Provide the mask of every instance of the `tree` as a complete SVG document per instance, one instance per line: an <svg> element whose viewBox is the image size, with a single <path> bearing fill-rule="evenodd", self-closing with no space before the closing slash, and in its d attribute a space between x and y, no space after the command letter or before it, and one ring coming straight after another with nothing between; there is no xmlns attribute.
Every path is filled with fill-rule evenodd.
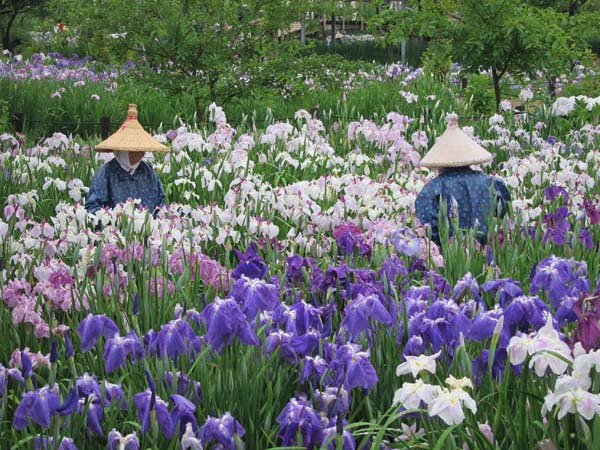
<svg viewBox="0 0 600 450"><path fill-rule="evenodd" d="M10 37L10 33L13 25L17 17L28 12L44 3L44 0L0 0L0 30L2 34L2 44L4 49L8 50L12 50L12 43Z"/></svg>
<svg viewBox="0 0 600 450"><path fill-rule="evenodd" d="M568 12L568 15L572 17L589 1L587 0L530 0L530 3L535 6L543 7L548 8L553 8L561 12Z"/></svg>
<svg viewBox="0 0 600 450"><path fill-rule="evenodd" d="M550 9L537 8L518 0L488 0L484 2L477 0L420 0L416 2L409 2L409 8L403 11L387 11L386 16L381 19L389 22L388 40L393 42L412 35L424 36L435 43L444 42L448 45L436 46L450 52L453 60L460 63L467 71L477 71L482 68L489 69L492 77L497 107L501 102L500 81L506 73L520 74L544 70L551 76L557 75L561 69L571 63L583 46L577 36L577 30L566 14Z"/></svg>
<svg viewBox="0 0 600 450"><path fill-rule="evenodd" d="M296 37L285 32L293 22L298 21L305 1L293 0L247 0L243 2L235 0L160 0L127 2L124 9L122 0L98 0L74 6L70 0L59 0L56 4L62 14L70 17L69 22L77 25L83 38L99 39L103 46L124 47L161 74L155 79L162 87L189 93L195 101L197 115L201 117L209 101L225 101L229 98L243 94L257 77L265 76L260 69L274 60L290 58L301 47Z"/></svg>

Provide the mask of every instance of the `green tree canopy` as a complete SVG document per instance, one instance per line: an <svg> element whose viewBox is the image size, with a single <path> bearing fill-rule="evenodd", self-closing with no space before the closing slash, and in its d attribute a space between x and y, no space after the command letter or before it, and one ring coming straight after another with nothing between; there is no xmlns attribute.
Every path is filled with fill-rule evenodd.
<svg viewBox="0 0 600 450"><path fill-rule="evenodd" d="M388 28L386 39L392 42L414 35L423 36L433 41L433 48L448 52L454 61L461 63L466 70L473 71L484 69L491 71L497 106L501 102L500 81L506 73L520 74L543 69L550 79L566 67L583 51L585 46L581 40L582 27L589 26L589 22L549 8L537 8L519 0L488 0L484 2L476 0L421 0L408 2L408 7L401 11L386 11L378 20L385 21Z"/></svg>

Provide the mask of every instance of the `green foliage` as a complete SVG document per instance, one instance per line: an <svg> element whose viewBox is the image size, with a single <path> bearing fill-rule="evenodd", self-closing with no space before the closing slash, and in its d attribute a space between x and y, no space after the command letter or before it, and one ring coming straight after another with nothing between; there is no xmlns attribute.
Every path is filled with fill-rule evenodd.
<svg viewBox="0 0 600 450"><path fill-rule="evenodd" d="M438 40L440 41L435 41L428 47L423 56L423 68L425 72L432 75L437 79L442 80L446 79L450 71L452 60L451 56L452 48L452 43L448 40Z"/></svg>
<svg viewBox="0 0 600 450"><path fill-rule="evenodd" d="M468 85L464 92L464 97L468 104L469 109L480 115L491 115L495 110L495 99L493 89L489 78L487 75L477 74L470 74L468 78Z"/></svg>
<svg viewBox="0 0 600 450"><path fill-rule="evenodd" d="M382 21L388 24L389 31L387 36L388 42L395 42L404 37L412 35L427 36L435 42L448 42L453 59L467 69L474 72L482 68L492 68L497 106L500 102L500 81L506 73L519 74L542 70L554 77L582 52L585 46L580 37L582 29L590 29L589 21L569 17L565 14L549 9L536 8L518 0L493 0L482 2L476 0L452 1L421 0L408 3L410 8L397 12L389 11L379 19L378 26Z"/></svg>

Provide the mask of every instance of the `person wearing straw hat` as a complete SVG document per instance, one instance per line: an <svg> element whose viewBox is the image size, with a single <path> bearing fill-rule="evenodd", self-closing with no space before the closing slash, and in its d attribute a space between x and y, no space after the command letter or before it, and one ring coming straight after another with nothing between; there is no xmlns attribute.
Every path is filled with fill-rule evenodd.
<svg viewBox="0 0 600 450"><path fill-rule="evenodd" d="M440 199L445 203L448 216L452 217L458 214L459 228L468 228L477 227L477 239L483 244L487 239L487 231L486 220L490 213L503 217L507 211L507 206L511 198L510 193L502 180L471 168L470 166L492 161L493 156L464 133L458 126L458 118L456 114L450 114L447 129L422 159L420 165L425 167L438 168L440 172L438 176L426 184L418 195L415 203L416 215L420 222L431 226L432 240L440 245L438 222L440 211Z"/></svg>
<svg viewBox="0 0 600 450"><path fill-rule="evenodd" d="M146 152L169 152L170 148L157 141L145 131L137 119L137 109L135 104L130 104L126 120L115 133L99 144L94 147L97 152L113 152L115 158L101 166L94 176L86 200L85 207L89 212L94 213L104 207L112 208L116 205L132 198L141 200L141 205L153 213L157 207L165 204L165 195L163 187L156 173L150 164L142 160Z"/></svg>

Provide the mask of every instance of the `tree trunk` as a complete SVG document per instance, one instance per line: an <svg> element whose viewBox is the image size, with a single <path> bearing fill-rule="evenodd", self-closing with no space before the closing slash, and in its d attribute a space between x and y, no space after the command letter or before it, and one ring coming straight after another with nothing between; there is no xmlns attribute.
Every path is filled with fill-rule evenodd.
<svg viewBox="0 0 600 450"><path fill-rule="evenodd" d="M499 74L496 68L497 67L492 67L492 75L494 88L496 103L496 111L500 110L499 109L500 104L501 100L500 83L501 76Z"/></svg>
<svg viewBox="0 0 600 450"><path fill-rule="evenodd" d="M576 2L573 0L571 0L569 3L569 17L573 17L575 14L577 6L576 7Z"/></svg>
<svg viewBox="0 0 600 450"><path fill-rule="evenodd" d="M547 78L549 95L552 97L555 97L556 93L556 78L553 76L548 76Z"/></svg>
<svg viewBox="0 0 600 450"><path fill-rule="evenodd" d="M3 49L12 51L10 39L10 31L13 23L17 16L17 13L13 13L13 14L8 20L3 33L2 40L3 45Z"/></svg>
<svg viewBox="0 0 600 450"><path fill-rule="evenodd" d="M200 96L196 95L194 95L194 99L196 114L196 118L199 124L203 125L205 122L204 112L204 108L202 106L202 100Z"/></svg>
<svg viewBox="0 0 600 450"><path fill-rule="evenodd" d="M335 42L336 28L336 18L335 14L332 14L331 33L331 38L333 44Z"/></svg>
<svg viewBox="0 0 600 450"><path fill-rule="evenodd" d="M305 12L301 18L301 19L300 40L302 45L305 45L306 41L306 16L305 18L306 13Z"/></svg>

